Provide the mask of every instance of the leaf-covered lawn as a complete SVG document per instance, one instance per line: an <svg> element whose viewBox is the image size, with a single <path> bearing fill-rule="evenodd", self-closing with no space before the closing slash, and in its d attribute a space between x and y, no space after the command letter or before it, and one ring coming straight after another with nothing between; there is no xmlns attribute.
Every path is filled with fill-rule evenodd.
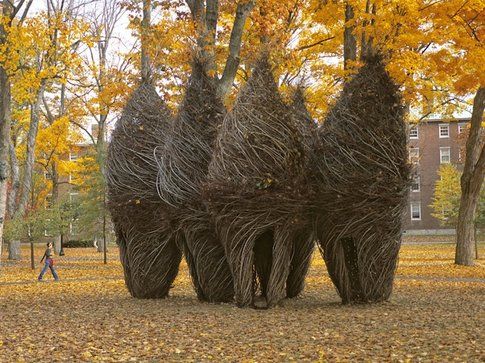
<svg viewBox="0 0 485 363"><path fill-rule="evenodd" d="M394 293L389 303L367 306L342 306L327 275L321 258L316 252L303 296L271 310L239 309L229 304L215 305L198 303L192 290L187 270L183 264L170 298L165 300L135 300L126 292L115 246L110 249L108 265L103 265L102 256L91 249L66 249L66 256L57 259L61 283L54 283L49 275L47 284L35 282L40 266L34 273L29 267L28 250L23 251L25 259L21 262L4 264L0 273L0 362L33 361L157 361L161 360L200 361L214 360L219 361L345 361L352 360L375 361L484 361L485 291L485 260L481 259L475 267L457 267L453 265L453 245L407 245L402 248ZM43 249L38 247L36 261L40 259ZM485 255L483 245L480 254Z"/></svg>

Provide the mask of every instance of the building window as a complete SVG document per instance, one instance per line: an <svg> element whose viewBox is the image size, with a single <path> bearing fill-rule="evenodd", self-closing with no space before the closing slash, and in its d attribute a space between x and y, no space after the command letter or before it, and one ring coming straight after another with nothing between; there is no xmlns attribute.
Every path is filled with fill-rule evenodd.
<svg viewBox="0 0 485 363"><path fill-rule="evenodd" d="M44 236L47 237L52 237L52 236L48 229L44 229ZM47 226L48 225L49 225L51 221L50 219L46 219Z"/></svg>
<svg viewBox="0 0 485 363"><path fill-rule="evenodd" d="M464 122L458 124L458 133L461 134L464 132L465 132L466 128L466 123L462 123Z"/></svg>
<svg viewBox="0 0 485 363"><path fill-rule="evenodd" d="M411 220L421 220L421 203L419 202L411 202L410 206L411 212Z"/></svg>
<svg viewBox="0 0 485 363"><path fill-rule="evenodd" d="M69 156L69 160L72 161L76 161L78 159L78 155L76 153L72 152L70 152Z"/></svg>
<svg viewBox="0 0 485 363"><path fill-rule="evenodd" d="M75 236L79 234L78 224L78 220L77 219L73 219L70 224L69 227L70 236Z"/></svg>
<svg viewBox="0 0 485 363"><path fill-rule="evenodd" d="M78 195L78 193L74 192L70 192L69 195L69 202L72 203L76 202Z"/></svg>
<svg viewBox="0 0 485 363"><path fill-rule="evenodd" d="M416 126L412 126L409 131L409 138L412 139L419 139L419 132L417 124Z"/></svg>
<svg viewBox="0 0 485 363"><path fill-rule="evenodd" d="M411 191L414 192L420 192L420 177L416 175L413 178L413 180L411 186Z"/></svg>
<svg viewBox="0 0 485 363"><path fill-rule="evenodd" d="M45 172L44 175L46 180L52 180L52 174L48 172Z"/></svg>
<svg viewBox="0 0 485 363"><path fill-rule="evenodd" d="M442 138L449 138L449 124L440 124L439 127L439 137Z"/></svg>
<svg viewBox="0 0 485 363"><path fill-rule="evenodd" d="M440 147L440 163L443 164L447 164L451 162L451 152L450 147Z"/></svg>
<svg viewBox="0 0 485 363"><path fill-rule="evenodd" d="M417 147L410 147L409 150L409 158L410 162L414 163L415 164L419 163L419 148Z"/></svg>
<svg viewBox="0 0 485 363"><path fill-rule="evenodd" d="M69 183L74 184L76 184L78 182L78 178L76 174L70 173L69 176Z"/></svg>

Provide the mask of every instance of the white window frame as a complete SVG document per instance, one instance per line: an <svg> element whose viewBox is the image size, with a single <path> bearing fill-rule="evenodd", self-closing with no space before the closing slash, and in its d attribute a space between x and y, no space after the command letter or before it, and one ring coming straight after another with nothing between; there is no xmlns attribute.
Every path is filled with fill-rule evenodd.
<svg viewBox="0 0 485 363"><path fill-rule="evenodd" d="M413 178L413 180L411 186L411 191L414 192L420 192L420 176L416 175ZM414 184L416 183L418 187L417 189L413 189L413 184Z"/></svg>
<svg viewBox="0 0 485 363"><path fill-rule="evenodd" d="M48 229L44 229L44 236L47 237L51 237L53 236L49 234L47 230ZM47 223L48 222L52 221L50 219L46 219Z"/></svg>
<svg viewBox="0 0 485 363"><path fill-rule="evenodd" d="M440 164L450 164L451 162L451 148L449 147L440 147ZM445 149L448 153L448 161L443 161L443 156L445 156L445 152L444 154Z"/></svg>
<svg viewBox="0 0 485 363"><path fill-rule="evenodd" d="M73 198L79 195L79 193L75 192L69 192L69 202L71 203L73 202Z"/></svg>
<svg viewBox="0 0 485 363"><path fill-rule="evenodd" d="M419 139L419 132L418 125L414 125L409 128L409 139L415 140ZM412 136L412 131L415 131L415 135L413 134Z"/></svg>
<svg viewBox="0 0 485 363"><path fill-rule="evenodd" d="M73 224L78 222L78 221L77 217L76 219L72 219L69 224L69 232L70 236L75 236L79 234L79 231L76 231L74 227L73 229ZM73 233L73 231L75 232L77 233Z"/></svg>
<svg viewBox="0 0 485 363"><path fill-rule="evenodd" d="M419 164L420 152L419 147L410 147L409 150L409 158L410 162L417 164ZM415 160L413 160L412 150L413 151L415 151L416 155L414 156Z"/></svg>
<svg viewBox="0 0 485 363"><path fill-rule="evenodd" d="M449 138L450 136L450 129L449 124L439 124L439 138ZM442 130L447 130L446 135L444 135L442 134Z"/></svg>
<svg viewBox="0 0 485 363"><path fill-rule="evenodd" d="M75 161L79 158L78 157L77 153L70 152L69 155L69 161Z"/></svg>
<svg viewBox="0 0 485 363"><path fill-rule="evenodd" d="M411 202L410 205L410 216L412 221L420 221L422 216L421 206L421 202ZM414 217L413 212L413 207L416 206L417 206L419 213L419 217Z"/></svg>
<svg viewBox="0 0 485 363"><path fill-rule="evenodd" d="M468 123L463 122L459 122L461 123L458 123L458 134L462 134L466 128L467 124Z"/></svg>
<svg viewBox="0 0 485 363"><path fill-rule="evenodd" d="M69 183L73 184L72 183L77 179L74 177L73 177L72 173L69 173Z"/></svg>

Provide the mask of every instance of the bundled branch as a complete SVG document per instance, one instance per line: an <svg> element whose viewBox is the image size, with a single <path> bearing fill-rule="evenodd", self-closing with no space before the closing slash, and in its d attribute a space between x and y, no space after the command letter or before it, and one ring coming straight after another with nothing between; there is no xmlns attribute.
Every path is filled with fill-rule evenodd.
<svg viewBox="0 0 485 363"><path fill-rule="evenodd" d="M113 220L127 287L134 297L145 298L162 298L166 297L177 274L182 254L176 243L170 220L170 207L158 198L156 182L158 168L155 153L166 140L166 134L172 122L172 115L151 84L143 83L133 93L116 125L108 150L106 169L106 176L108 192L108 205Z"/></svg>
<svg viewBox="0 0 485 363"><path fill-rule="evenodd" d="M216 302L232 301L234 293L232 278L225 256L223 247L218 240L208 212L202 200L201 190L202 184L206 181L208 165L211 157L218 128L222 122L225 112L222 102L217 96L213 81L207 76L202 63L195 61L184 99L178 115L170 129L168 141L158 159L159 169L157 185L160 198L174 209L174 225L179 245L183 246L184 252L198 298L203 301Z"/></svg>
<svg viewBox="0 0 485 363"><path fill-rule="evenodd" d="M231 113L226 116L220 130L210 167L206 193L207 204L214 217L218 234L224 247L234 280L235 300L239 306L252 305L258 286L270 307L286 296L294 297L301 291L313 245L311 234L311 217L308 206L310 190L307 176L309 159L308 138L312 134L310 124L301 121L305 118L301 105L293 107L286 105L280 97L267 56L263 56L254 69L250 78L238 97Z"/></svg>
<svg viewBox="0 0 485 363"><path fill-rule="evenodd" d="M404 209L406 205L410 175L406 144L406 130L403 118L404 113L398 88L391 79L380 56L367 57L365 64L353 78L345 85L342 93L318 133L320 144L315 153L316 177L318 189L317 220L317 230L321 251L331 277L344 303L359 302L374 302L387 300L391 292L401 240L401 226Z"/></svg>

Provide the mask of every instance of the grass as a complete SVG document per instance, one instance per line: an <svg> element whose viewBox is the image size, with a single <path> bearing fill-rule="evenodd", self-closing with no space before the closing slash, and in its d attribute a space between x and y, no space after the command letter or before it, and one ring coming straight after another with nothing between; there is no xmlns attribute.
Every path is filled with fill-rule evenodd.
<svg viewBox="0 0 485 363"><path fill-rule="evenodd" d="M474 267L454 266L454 246L449 244L403 245L393 296L389 302L375 305L342 306L325 270L320 254L315 254L304 294L273 309L265 311L237 308L230 304L212 305L197 302L184 263L169 299L163 300L137 300L130 297L124 286L121 267L115 246L110 249L107 266L102 263L102 256L93 249L66 249L66 256L57 258L58 271L62 282L35 283L40 266L34 272L30 268L28 249L23 250L23 261L4 263L0 271L0 362L53 360L57 361L210 361L347 361L351 360L374 361L481 361L485 360L483 299L485 291L485 259L480 259ZM36 263L40 258L44 249L40 245L36 250ZM485 257L485 245L480 245L480 255Z"/></svg>

